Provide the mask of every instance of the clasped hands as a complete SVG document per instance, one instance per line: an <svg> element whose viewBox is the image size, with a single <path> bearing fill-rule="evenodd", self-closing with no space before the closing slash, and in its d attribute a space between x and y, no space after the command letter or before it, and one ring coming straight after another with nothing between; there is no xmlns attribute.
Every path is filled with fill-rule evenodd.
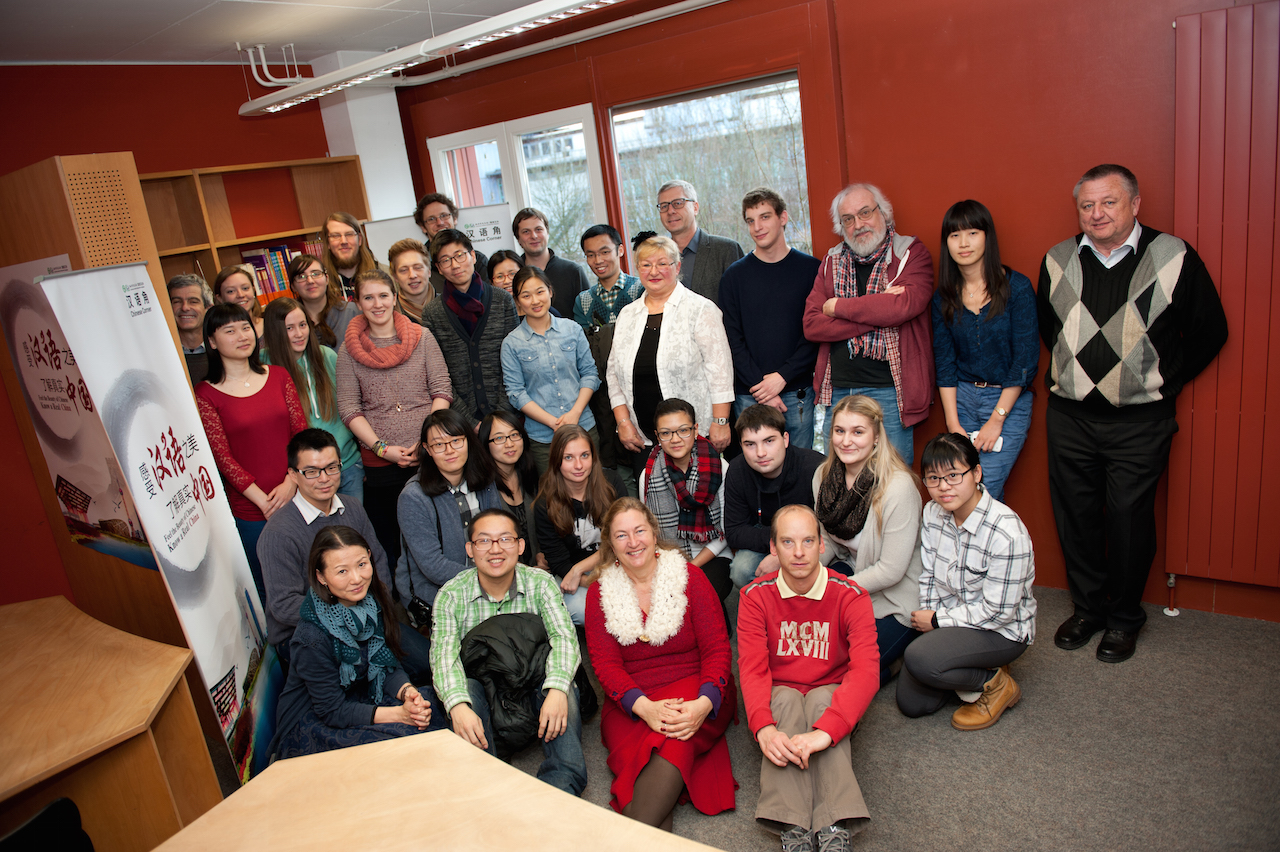
<svg viewBox="0 0 1280 852"><path fill-rule="evenodd" d="M679 698L674 698L654 701L642 696L632 705L632 712L648 724L651 729L669 738L681 740L688 740L698 731L712 710L712 701L704 695L689 701Z"/></svg>
<svg viewBox="0 0 1280 852"><path fill-rule="evenodd" d="M774 725L767 725L757 733L757 741L764 756L777 766L784 767L790 762L803 769L808 769L810 756L824 750L832 745L832 738L827 732L817 729L789 737Z"/></svg>

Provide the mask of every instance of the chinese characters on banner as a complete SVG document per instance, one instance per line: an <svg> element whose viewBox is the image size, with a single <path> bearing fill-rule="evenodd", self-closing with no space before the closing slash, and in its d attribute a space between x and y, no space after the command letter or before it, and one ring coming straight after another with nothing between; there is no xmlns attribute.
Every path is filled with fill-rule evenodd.
<svg viewBox="0 0 1280 852"><path fill-rule="evenodd" d="M78 353L83 376L150 542L243 780L261 767L274 725L274 702L279 676L273 653L266 645L263 612L215 462L163 312L142 263L49 276L40 283L74 353Z"/></svg>
<svg viewBox="0 0 1280 852"><path fill-rule="evenodd" d="M459 209L457 228L463 231L471 241L475 250L491 256L494 252L503 249L510 249L519 252L510 226L513 216L509 203Z"/></svg>
<svg viewBox="0 0 1280 852"><path fill-rule="evenodd" d="M93 398L43 291L33 283L38 276L70 270L68 257L64 255L0 269L0 321L23 394L71 539L81 545L154 571L157 567L130 493L96 411Z"/></svg>

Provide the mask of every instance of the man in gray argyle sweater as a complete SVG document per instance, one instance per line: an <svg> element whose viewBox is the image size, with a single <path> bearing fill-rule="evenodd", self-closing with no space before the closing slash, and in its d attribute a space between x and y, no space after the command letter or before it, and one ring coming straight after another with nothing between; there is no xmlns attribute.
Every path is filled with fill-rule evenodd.
<svg viewBox="0 0 1280 852"><path fill-rule="evenodd" d="M1038 290L1039 331L1051 357L1046 376L1050 493L1075 611L1057 630L1054 644L1069 651L1084 646L1099 630L1106 630L1095 654L1099 660L1117 664L1131 657L1146 617L1139 603L1157 547L1154 506L1158 480L1166 467L1176 426L1176 394L1211 362L1227 340L1227 323L1219 296L1201 258L1185 241L1137 223L1140 198L1136 177L1124 166L1104 164L1087 171L1073 190L1082 233L1051 248L1042 262Z"/></svg>

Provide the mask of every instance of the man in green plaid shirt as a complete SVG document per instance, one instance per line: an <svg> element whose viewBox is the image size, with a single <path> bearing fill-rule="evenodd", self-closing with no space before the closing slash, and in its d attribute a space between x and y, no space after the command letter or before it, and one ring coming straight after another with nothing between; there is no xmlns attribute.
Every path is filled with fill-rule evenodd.
<svg viewBox="0 0 1280 852"><path fill-rule="evenodd" d="M557 580L545 571L517 564L525 544L518 534L516 519L503 508L480 512L468 525L467 553L477 568L462 571L440 589L434 602L431 659L435 689L452 722L455 733L479 748L495 753L490 714L482 684L466 676L460 656L462 638L474 627L499 614L533 613L542 618L551 648L541 689L531 690L527 698L532 708L539 709L539 733L546 758L538 770L538 778L577 797L588 781L581 743L581 720L573 678L581 659L576 636Z"/></svg>

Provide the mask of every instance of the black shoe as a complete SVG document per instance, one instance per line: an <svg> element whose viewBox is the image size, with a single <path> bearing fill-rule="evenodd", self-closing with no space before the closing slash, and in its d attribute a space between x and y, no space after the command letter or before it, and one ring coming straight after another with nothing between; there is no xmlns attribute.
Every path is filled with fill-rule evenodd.
<svg viewBox="0 0 1280 852"><path fill-rule="evenodd" d="M1055 635L1055 645L1059 648L1066 650L1075 650L1085 645L1099 631L1103 629L1104 625L1090 620L1080 615L1073 615L1060 625Z"/></svg>
<svg viewBox="0 0 1280 852"><path fill-rule="evenodd" d="M1097 649L1096 656L1099 661L1110 663L1122 663L1134 655L1138 633L1111 629L1107 629Z"/></svg>

